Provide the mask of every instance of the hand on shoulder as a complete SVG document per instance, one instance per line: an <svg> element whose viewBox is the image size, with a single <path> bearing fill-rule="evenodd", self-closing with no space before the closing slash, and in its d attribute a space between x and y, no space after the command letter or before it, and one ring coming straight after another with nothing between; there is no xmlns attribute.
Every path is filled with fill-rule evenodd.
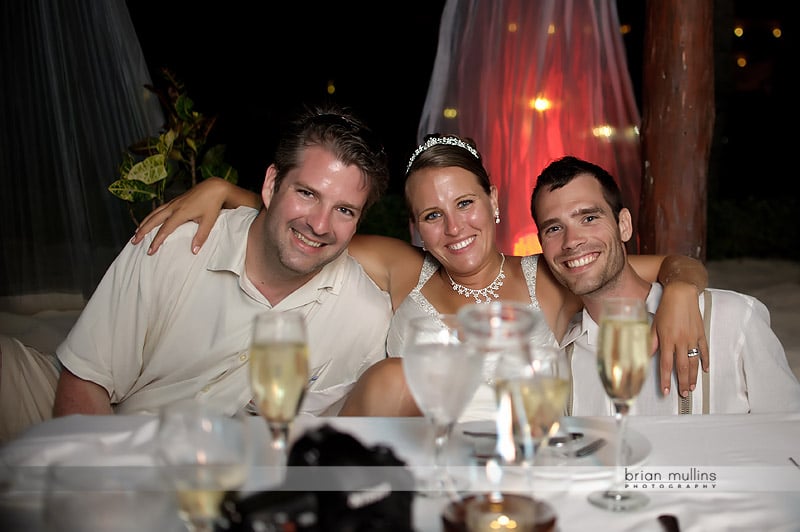
<svg viewBox="0 0 800 532"><path fill-rule="evenodd" d="M194 221L199 224L191 245L192 253L197 254L207 239L223 207L251 206L258 209L261 204L260 196L240 188L220 178L210 177L199 183L179 196L153 210L139 225L131 241L135 245L140 243L146 234L160 225L148 249L148 255L155 253L169 234L173 233L179 226L188 221Z"/></svg>

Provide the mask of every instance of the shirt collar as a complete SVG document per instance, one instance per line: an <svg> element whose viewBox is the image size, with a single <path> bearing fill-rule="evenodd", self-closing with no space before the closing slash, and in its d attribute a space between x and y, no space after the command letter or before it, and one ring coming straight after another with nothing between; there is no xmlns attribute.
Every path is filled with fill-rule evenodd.
<svg viewBox="0 0 800 532"><path fill-rule="evenodd" d="M588 335L588 345L597 345L597 338L599 334L599 327L590 316L585 308L580 312L576 313L572 319L564 336L559 346L563 348L574 342L584 334ZM663 287L658 283L652 283L646 301L646 306L652 323L652 317L658 308L663 291Z"/></svg>
<svg viewBox="0 0 800 532"><path fill-rule="evenodd" d="M207 268L212 271L230 271L241 277L244 272L244 262L249 228L255 219L259 211L253 210L241 211L237 209L226 215L222 215L215 227L220 233L216 239L216 245L209 258Z"/></svg>
<svg viewBox="0 0 800 532"><path fill-rule="evenodd" d="M243 216L230 216L226 218L226 223L218 224L221 233L217 239L217 244L208 262L208 269L214 271L230 271L243 279L245 272L245 261L248 231L259 211L254 211ZM343 287L349 255L346 251L323 267L321 271L295 292L296 295L305 294L304 298L310 297L318 291L327 290L335 294L340 293Z"/></svg>
<svg viewBox="0 0 800 532"><path fill-rule="evenodd" d="M576 340L585 332L582 324L583 320L583 311L576 313L572 318L567 328L567 331L564 336L559 345L559 347L563 348L572 343Z"/></svg>

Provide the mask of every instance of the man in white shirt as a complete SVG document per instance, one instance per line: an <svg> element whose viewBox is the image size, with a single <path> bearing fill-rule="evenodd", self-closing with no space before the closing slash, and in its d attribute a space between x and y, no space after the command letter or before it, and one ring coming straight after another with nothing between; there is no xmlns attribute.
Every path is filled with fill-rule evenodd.
<svg viewBox="0 0 800 532"><path fill-rule="evenodd" d="M568 155L548 165L538 178L531 200L531 212L537 225L544 258L559 281L582 299L585 308L573 321L561 345L572 358L573 382L572 415L611 415L615 411L602 386L597 370L596 355L598 332L597 319L602 300L609 297L635 297L646 301L649 312L654 313L660 301L662 290L658 283L650 283L638 276L628 262L625 245L632 235L631 213L622 206L620 191L613 177L601 167ZM755 298L731 291L707 289L700 299L701 309L706 308L704 298L712 298L708 340L710 353L708 391L700 378L690 400L692 413L703 413L703 394L707 395L709 413L736 413L794 411L800 410L800 385L788 365L782 345L770 327L768 309ZM674 383L666 397L659 386L657 357L652 359L650 371L639 395L631 409L630 414L662 415L679 413L681 402Z"/></svg>
<svg viewBox="0 0 800 532"><path fill-rule="evenodd" d="M148 245L126 245L109 269L66 339L56 350L61 367L52 411L55 416L71 414L154 413L164 404L187 398L215 401L232 413L247 406L252 396L248 379L248 359L253 317L259 312L299 311L305 315L309 334L310 378L301 410L320 415L337 413L341 402L362 372L385 355L385 339L392 311L388 294L380 290L346 251L364 211L378 199L388 184L389 173L385 152L369 130L353 116L338 108L310 108L289 125L277 146L274 161L267 170L261 195L265 206L258 210L244 207L222 213L203 247L194 255L190 245L197 225L186 223L167 239L158 254L148 255ZM37 360L21 366L39 373L51 363L39 363L43 356L17 343L3 343L14 351L1 354L10 367L9 356ZM28 424L48 418L48 411L26 412L26 418L8 423L0 418L0 441ZM0 389L3 407L0 417L16 416L5 397L14 388ZM31 382L47 383L49 379L31 375Z"/></svg>

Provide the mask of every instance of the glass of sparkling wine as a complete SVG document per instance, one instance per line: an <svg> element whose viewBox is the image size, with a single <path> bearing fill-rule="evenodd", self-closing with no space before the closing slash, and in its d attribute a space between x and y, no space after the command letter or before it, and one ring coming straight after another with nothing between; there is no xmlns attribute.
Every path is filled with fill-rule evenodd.
<svg viewBox="0 0 800 532"><path fill-rule="evenodd" d="M271 448L275 452L277 465L282 466L286 464L288 449L289 430L302 402L308 378L308 346L305 319L302 314L295 312L266 312L255 316L254 321L249 363L251 387L259 414L266 420L271 437Z"/></svg>
<svg viewBox="0 0 800 532"><path fill-rule="evenodd" d="M531 343L529 352L530 360L530 370L524 373L519 384L519 391L532 438L534 442L537 456L542 452L547 450L549 438L559 427L558 423L564 413L571 390L571 371L568 359L563 351L552 346Z"/></svg>
<svg viewBox="0 0 800 532"><path fill-rule="evenodd" d="M220 513L220 507L226 492L240 489L245 483L251 461L250 436L245 419L240 415L228 415L216 406L195 401L183 401L166 406L161 412L157 436L158 452L163 471L176 490L179 515L189 531L198 532L212 532Z"/></svg>
<svg viewBox="0 0 800 532"><path fill-rule="evenodd" d="M588 499L593 505L612 511L625 511L637 509L646 505L650 499L642 492L623 490L626 449L625 442L625 433L629 409L638 395L646 377L649 364L650 326L644 300L632 298L610 298L603 301L600 318L599 345L597 355L597 365L600 377L606 392L614 403L617 426L616 462L614 483L609 489L590 493Z"/></svg>

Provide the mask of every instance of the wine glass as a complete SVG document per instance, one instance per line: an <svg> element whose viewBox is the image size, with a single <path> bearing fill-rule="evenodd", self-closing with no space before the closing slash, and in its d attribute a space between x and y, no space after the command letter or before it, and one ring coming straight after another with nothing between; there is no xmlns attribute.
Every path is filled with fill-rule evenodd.
<svg viewBox="0 0 800 532"><path fill-rule="evenodd" d="M481 378L481 359L479 354L461 341L458 324L455 315L441 315L417 317L409 321L406 340L403 351L402 365L406 381L416 404L433 427L434 435L434 466L432 475L418 479L416 492L428 496L438 496L455 493L460 487L448 470L446 453L454 425L474 394Z"/></svg>
<svg viewBox="0 0 800 532"><path fill-rule="evenodd" d="M251 388L255 398L256 407L260 415L266 420L271 437L271 448L276 455L277 466L284 466L287 460L289 431L292 423L297 414L304 395L309 372L308 363L308 346L305 319L302 314L295 312L266 312L256 316L254 321L249 363Z"/></svg>
<svg viewBox="0 0 800 532"><path fill-rule="evenodd" d="M194 532L211 532L220 514L220 506L227 492L240 489L245 484L251 460L250 437L245 419L239 414L229 416L213 405L196 401L182 401L164 407L160 413L159 426L157 435L158 453L167 477L176 491L179 515L188 529Z"/></svg>
<svg viewBox="0 0 800 532"><path fill-rule="evenodd" d="M649 352L650 342L650 326L644 300L632 298L607 298L602 304L600 319L599 346L597 353L598 371L605 390L614 403L617 429L617 442L615 458L615 472L613 484L609 489L590 493L587 499L596 506L613 511L627 511L643 507L650 501L644 493L632 491L623 491L624 477L625 433L629 409L638 395L645 380L650 360Z"/></svg>

